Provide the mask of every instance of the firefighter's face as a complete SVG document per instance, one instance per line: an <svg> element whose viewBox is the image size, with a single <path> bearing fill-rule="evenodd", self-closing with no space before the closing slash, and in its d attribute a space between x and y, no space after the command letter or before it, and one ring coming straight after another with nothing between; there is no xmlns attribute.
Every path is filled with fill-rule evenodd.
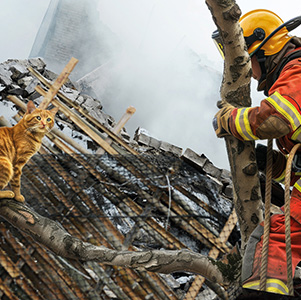
<svg viewBox="0 0 301 300"><path fill-rule="evenodd" d="M256 56L254 56L256 55L252 56L251 60L252 68L252 77L256 80L258 81L261 77L261 69L258 61Z"/></svg>

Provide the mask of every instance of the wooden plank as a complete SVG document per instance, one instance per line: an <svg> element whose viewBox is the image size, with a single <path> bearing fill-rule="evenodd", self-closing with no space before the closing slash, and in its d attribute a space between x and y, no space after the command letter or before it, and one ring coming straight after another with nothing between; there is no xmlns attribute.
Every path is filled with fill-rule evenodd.
<svg viewBox="0 0 301 300"><path fill-rule="evenodd" d="M135 155L139 155L140 154L133 149L117 135L113 132L107 128L97 120L95 118L88 114L87 110L86 110L78 105L72 101L67 97L65 95L58 91L58 94L57 92L58 97L64 100L69 105L73 107L80 113L92 124L96 127L100 129L104 132L111 138L131 153ZM51 84L47 79L38 72L32 68L28 67L29 71L47 87L50 88Z"/></svg>
<svg viewBox="0 0 301 300"><path fill-rule="evenodd" d="M113 129L113 133L118 134L122 129L127 122L132 116L135 112L136 110L133 106L129 106L131 107L128 107L125 113Z"/></svg>
<svg viewBox="0 0 301 300"><path fill-rule="evenodd" d="M68 212L72 211L74 217L68 219L73 225L68 230L69 233L81 239L86 239L87 233L91 234L98 245L103 245L109 248L109 245L103 237L95 227L89 222L79 222L75 219L83 214L82 213L71 200L70 198L66 197L64 193L60 190L56 183L53 181L51 177L44 173L43 168L40 168L39 164L35 162L35 158L32 158L27 164L33 168L39 168L38 172L39 176L38 176L49 188L61 202L65 207L66 211L65 216L68 215ZM45 157L46 161L50 158L49 157ZM34 175L36 176L38 175L33 173ZM44 153L46 153L44 149ZM66 222L67 220L63 221Z"/></svg>
<svg viewBox="0 0 301 300"><path fill-rule="evenodd" d="M20 270L18 269L14 263L1 248L0 250L0 254L1 266L7 271L11 278L15 279L14 280L30 298L34 300L40 300L40 298L36 293L36 289L32 286L30 282L26 281L21 278L26 278L25 274Z"/></svg>
<svg viewBox="0 0 301 300"><path fill-rule="evenodd" d="M0 227L0 231L2 235L11 246L21 258L19 260L16 264L19 270L22 264L26 263L29 268L31 273L34 274L40 283L39 285L39 289L35 289L36 293L40 296L40 299L44 299L45 288L47 289L47 293L51 293L49 288L52 284L52 281L48 278L47 274L47 270L43 270L39 264L33 259L33 252L36 250L30 245L26 248L22 243L18 242L14 236L8 231L4 227ZM23 237L28 240L27 236L20 232ZM41 293L44 295L43 297ZM34 281L33 284L34 287Z"/></svg>
<svg viewBox="0 0 301 300"><path fill-rule="evenodd" d="M68 273L62 266L55 257L50 253L52 252L47 252L40 248L41 249L37 249L37 251L45 261L45 264L50 265L46 268L47 272L50 268L50 266L51 266L56 274L57 278L61 278L61 280L55 280L55 282L63 282L64 284L64 290L66 291L66 295L68 299L71 299L71 297L75 299L85 299L86 293L86 291L82 291L76 282Z"/></svg>
<svg viewBox="0 0 301 300"><path fill-rule="evenodd" d="M166 281L162 280L158 273L146 272L142 272L147 276L148 276L153 280L155 288L157 284L158 284L163 293L166 295L167 299L172 300L180 299L178 297L178 296L172 288L168 285ZM162 298L164 299L163 296Z"/></svg>
<svg viewBox="0 0 301 300"><path fill-rule="evenodd" d="M10 127L11 126L10 122L7 121L4 116L0 116L0 127L5 127L3 126L7 127Z"/></svg>
<svg viewBox="0 0 301 300"><path fill-rule="evenodd" d="M18 98L16 96L12 95L8 95L6 98L8 99L16 105L22 109L22 111L24 111L25 113L26 109L26 104Z"/></svg>
<svg viewBox="0 0 301 300"><path fill-rule="evenodd" d="M119 134L119 133L127 122L132 116L135 112L137 110L133 107L131 106L129 107L128 107L125 113L113 129L112 132L117 135ZM104 153L104 150L101 148L99 148L96 152L96 154L101 155L105 154ZM104 140L110 145L114 141L109 137Z"/></svg>
<svg viewBox="0 0 301 300"><path fill-rule="evenodd" d="M73 112L64 104L58 100L57 99L53 99L52 103L57 107L59 107L60 111L68 118L84 131L87 135L97 143L106 151L110 154L115 155L119 153L114 149L106 142L100 137L99 133L96 132L96 129L92 129L90 125L86 122L78 115ZM40 86L36 86L36 91L40 93L41 95L45 95L46 93Z"/></svg>
<svg viewBox="0 0 301 300"><path fill-rule="evenodd" d="M7 299L14 300L20 300L19 297L15 296L15 295L14 291L11 290L10 285L11 280L12 282L11 278L8 283L7 279L4 283L3 281L0 277L0 289L3 294L4 294L9 298Z"/></svg>
<svg viewBox="0 0 301 300"><path fill-rule="evenodd" d="M99 214L99 216L103 216L103 212L99 208L94 205L92 200L90 199L88 195L84 193L82 189L74 180L70 174L66 172L58 162L54 159L48 161L51 165L62 177L68 183L71 188L82 200L89 208L92 212ZM109 219L103 217L102 222L97 222L97 219L91 219L92 224L97 225L99 230L105 235L109 232L111 233L113 238L111 241L116 247L116 243L118 244L117 248L124 239L124 237L115 227ZM43 149L39 149L41 154L47 154Z"/></svg>
<svg viewBox="0 0 301 300"><path fill-rule="evenodd" d="M75 140L66 135L58 129L57 128L53 128L51 131L52 134L56 136L56 137L61 139L67 143L75 149L79 151L80 153L87 154L91 154L91 152L83 147L77 143L76 144Z"/></svg>
<svg viewBox="0 0 301 300"><path fill-rule="evenodd" d="M39 262L38 263L44 267L44 269L51 281L51 286L48 286L51 290L56 296L58 300L76 300L79 299L75 297L74 290L70 288L69 287L65 281L60 276L58 271L59 268L52 263L54 262L51 262L49 254L43 248L39 247L37 245L34 247L36 251L35 252L34 259Z"/></svg>
<svg viewBox="0 0 301 300"><path fill-rule="evenodd" d="M233 209L231 214L230 215L219 236L220 241L221 243L225 243L228 239L238 221L238 220L235 209ZM184 300L194 300L197 296L205 280L204 276L199 275L198 274L187 292ZM209 252L208 256L216 260L218 256L220 251L215 247L213 247Z"/></svg>
<svg viewBox="0 0 301 300"><path fill-rule="evenodd" d="M51 86L48 91L44 96L44 98L39 106L40 109L46 109L59 90L62 86L67 80L69 75L72 71L78 62L77 58L72 57L61 73L57 78L55 81Z"/></svg>

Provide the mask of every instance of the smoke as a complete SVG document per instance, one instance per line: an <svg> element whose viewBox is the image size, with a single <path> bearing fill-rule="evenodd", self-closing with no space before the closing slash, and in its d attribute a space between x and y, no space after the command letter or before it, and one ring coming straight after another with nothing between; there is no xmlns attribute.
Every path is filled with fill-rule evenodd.
<svg viewBox="0 0 301 300"><path fill-rule="evenodd" d="M100 20L116 34L120 41L120 45L111 61L99 67L98 74L104 79L94 84L97 96L101 99L105 111L118 120L130 104L136 108L136 112L130 121L125 126L131 137L139 126L144 128L154 137L185 149L190 148L199 154L203 153L219 167L228 168L224 142L216 138L212 125L212 119L217 110L216 103L219 99L219 91L222 75L218 69L222 71L222 62L211 40L211 33L215 29L209 11L204 15L204 4L200 5L197 1L190 1L168 0L162 1L130 0L126 1L118 0L102 1L99 6ZM217 58L218 64L205 53L215 53L209 56Z"/></svg>
<svg viewBox="0 0 301 300"><path fill-rule="evenodd" d="M92 0L79 0L93 8L87 9L90 18L92 9L102 23L106 25L112 35L111 43L107 42L110 33L96 23L95 28L96 36L103 30L104 39L90 38L86 34L84 42L79 39L75 48L91 50L97 42L104 51L99 51L102 61L88 50L78 65L88 57L91 62L89 71L99 67L102 77L95 83L105 110L117 120L119 119L129 105L133 105L138 110L125 127L132 136L137 127L145 127L154 137L184 148L190 148L209 157L217 166L228 168L227 159L223 140L217 139L211 125L211 120L217 110L215 105L219 97L219 90L223 66L222 61L211 40L211 33L216 29L205 1L193 0ZM1 61L11 58L27 58L48 5L55 0L0 1L1 5L0 17L4 29L9 23L9 30L2 31L2 39L5 43L0 52ZM282 3L270 0L264 1L255 0L251 2L242 1L238 3L243 13L259 7L275 11L285 21L295 16L290 7L284 8ZM264 96L256 91L257 84L252 83L253 106L257 104ZM299 2L295 0L291 2L291 7L297 7ZM67 62L60 60L60 72ZM300 36L300 27L292 33ZM98 11L92 6L99 2ZM73 8L77 1L69 1ZM90 30L84 24L84 32ZM55 71L52 66L47 64L48 68ZM78 71L76 67L71 77ZM68 55L72 54L68 48Z"/></svg>
<svg viewBox="0 0 301 300"><path fill-rule="evenodd" d="M36 1L38 0L25 0L27 1L12 0L8 1L0 0L1 7L0 11L1 33L2 46L0 52L0 63L8 59L22 59L27 58L35 38L35 36L42 21L45 12L49 4L50 0Z"/></svg>

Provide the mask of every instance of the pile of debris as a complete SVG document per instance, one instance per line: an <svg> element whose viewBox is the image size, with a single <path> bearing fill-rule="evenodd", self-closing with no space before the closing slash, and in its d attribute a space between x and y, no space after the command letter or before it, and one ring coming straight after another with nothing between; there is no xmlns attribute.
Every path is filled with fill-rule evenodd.
<svg viewBox="0 0 301 300"><path fill-rule="evenodd" d="M178 249L185 248L217 258L228 252L238 240L237 218L232 203L232 184L229 172L215 167L204 155L200 155L189 149L185 150L147 135L144 130L137 130L133 140L120 124L103 112L101 102L81 93L78 86L69 80L59 92L54 104L60 108L56 122L57 128L48 134L41 149L24 168L22 180L22 192L29 206L44 216L56 220L71 234L85 241L115 249L129 249L133 251L144 249ZM211 299L218 297L205 285L203 277L183 272L167 276L90 263L67 261L51 253L2 220L0 227L3 237L1 241L0 286L0 297L42 299ZM45 63L40 59L10 60L0 64L0 107L18 107L21 115L27 101L32 99L37 105L42 102L41 90L47 90L57 75L46 69Z"/></svg>

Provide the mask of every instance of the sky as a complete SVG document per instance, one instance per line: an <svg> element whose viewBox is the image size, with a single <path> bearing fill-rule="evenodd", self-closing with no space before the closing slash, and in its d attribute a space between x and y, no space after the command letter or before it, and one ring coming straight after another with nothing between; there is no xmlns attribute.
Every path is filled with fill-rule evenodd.
<svg viewBox="0 0 301 300"><path fill-rule="evenodd" d="M125 51L133 55L128 57L127 65L134 72L125 74L123 83L124 93L120 95L120 102L110 103L111 114L117 120L129 105L135 106L137 110L135 114L129 122L129 127L140 125L157 138L184 148L190 148L200 154L203 153L218 167L229 169L223 140L217 139L211 125L211 121L217 109L218 93L219 88L217 84L213 85L205 75L198 84L191 61L182 55L185 49L190 49L200 57L202 66L206 66L212 70L222 73L223 63L211 39L211 33L216 29L204 0L100 0L98 9L100 18L118 37L124 46ZM0 17L2 46L0 50L0 62L10 59L27 59L39 28L49 4L51 0L0 0ZM269 0L261 1L257 0L249 1L242 0L237 2L243 13L260 8L272 10L279 15L285 21L297 16L291 7L299 7L300 3L295 0L289 0L289 6L280 1ZM264 98L263 94L256 91L256 83L252 81L252 103L256 105ZM210 99L208 89L216 91L216 99ZM292 33L301 36L301 26ZM135 58L135 64L130 63L132 57Z"/></svg>

